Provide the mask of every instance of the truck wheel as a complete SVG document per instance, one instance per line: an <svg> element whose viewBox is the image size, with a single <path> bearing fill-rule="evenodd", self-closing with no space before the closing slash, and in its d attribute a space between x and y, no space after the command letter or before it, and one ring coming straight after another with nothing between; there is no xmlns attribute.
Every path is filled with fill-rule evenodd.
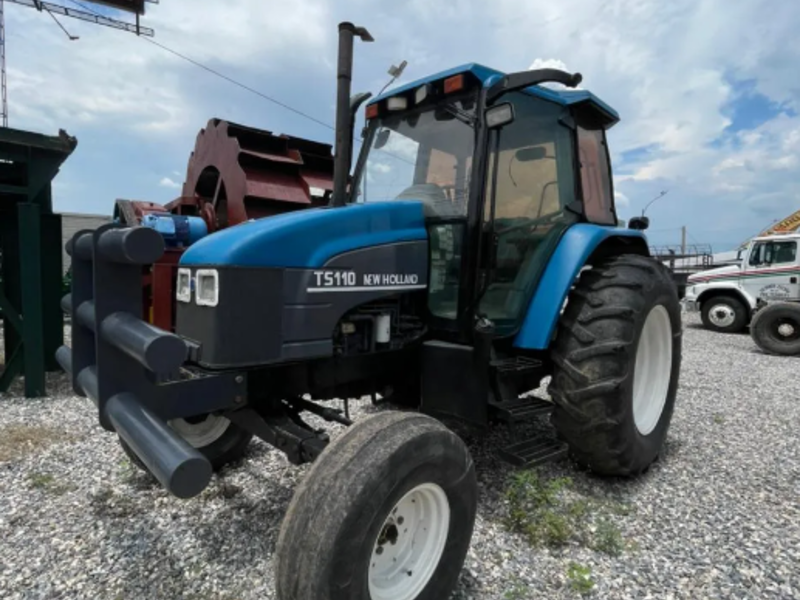
<svg viewBox="0 0 800 600"><path fill-rule="evenodd" d="M757 346L767 353L787 356L800 355L800 305L792 303L781 302L768 305L757 312L752 321L750 327L751 336Z"/></svg>
<svg viewBox="0 0 800 600"><path fill-rule="evenodd" d="M289 600L440 600L449 597L457 582L471 540L477 505L477 481L471 455L461 439L434 419L422 414L387 411L362 419L332 443L319 455L295 493L280 531L276 551L277 599Z"/></svg>
<svg viewBox="0 0 800 600"><path fill-rule="evenodd" d="M177 419L169 421L169 425L186 441L208 458L214 470L218 470L227 464L241 457L252 439L253 435L233 423L225 417L214 415L203 415L186 419ZM146 466L120 436L119 440L123 450L133 463L138 467L146 471Z"/></svg>
<svg viewBox="0 0 800 600"><path fill-rule="evenodd" d="M682 327L679 300L668 270L652 259L636 255L622 255L608 260L585 273L576 285L561 319L552 351L554 371L549 390L555 404L552 421L559 435L568 443L572 455L581 464L602 475L632 476L644 472L659 455L670 424L677 391L681 359Z"/></svg>
<svg viewBox="0 0 800 600"><path fill-rule="evenodd" d="M701 310L701 317L704 327L713 331L725 333L738 333L744 330L747 325L748 312L744 305L738 299L728 296L717 296L704 301Z"/></svg>

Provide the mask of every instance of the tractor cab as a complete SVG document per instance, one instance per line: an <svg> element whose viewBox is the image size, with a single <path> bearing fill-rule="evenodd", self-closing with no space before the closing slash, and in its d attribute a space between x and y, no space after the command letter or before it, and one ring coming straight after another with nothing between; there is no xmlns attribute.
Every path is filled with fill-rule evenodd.
<svg viewBox="0 0 800 600"><path fill-rule="evenodd" d="M531 71L527 82L473 63L411 83L370 102L366 108L365 142L356 167L351 200L354 204L411 200L423 202L430 244L428 306L432 325L440 330L467 331L475 314L493 321L498 336L511 336L519 330L540 278L564 231L578 221L617 227L605 131L619 120L616 112L585 91L556 91L527 83L568 75L558 71Z"/></svg>

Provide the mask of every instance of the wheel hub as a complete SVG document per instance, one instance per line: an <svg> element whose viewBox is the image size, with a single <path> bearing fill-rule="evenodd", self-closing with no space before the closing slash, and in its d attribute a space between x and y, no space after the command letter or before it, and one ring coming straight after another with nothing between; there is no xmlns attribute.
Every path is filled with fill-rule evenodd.
<svg viewBox="0 0 800 600"><path fill-rule="evenodd" d="M413 488L395 505L386 518L375 542L370 560L368 582L371 600L414 600L425 588L437 567L446 543L450 518L449 502L443 489L436 484L426 483Z"/></svg>
<svg viewBox="0 0 800 600"><path fill-rule="evenodd" d="M735 312L729 305L720 304L712 307L709 312L709 319L716 327L728 327L734 323L735 319Z"/></svg>
<svg viewBox="0 0 800 600"><path fill-rule="evenodd" d="M795 333L795 327L790 323L783 323L778 326L778 331L779 335L785 338L792 337Z"/></svg>
<svg viewBox="0 0 800 600"><path fill-rule="evenodd" d="M648 435L654 430L660 420L670 388L672 368L672 330L670 316L665 307L660 305L653 308L645 321L640 337L635 361L633 389L633 413L635 425L641 435Z"/></svg>
<svg viewBox="0 0 800 600"><path fill-rule="evenodd" d="M230 421L224 417L213 415L206 415L201 417L186 419L175 419L170 421L169 424L185 441L195 448L203 448L213 443L221 437L225 432L230 424Z"/></svg>

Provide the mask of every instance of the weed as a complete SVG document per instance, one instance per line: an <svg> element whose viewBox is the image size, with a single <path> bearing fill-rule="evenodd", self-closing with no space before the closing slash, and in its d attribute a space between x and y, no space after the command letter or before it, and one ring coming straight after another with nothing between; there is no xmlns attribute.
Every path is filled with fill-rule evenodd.
<svg viewBox="0 0 800 600"><path fill-rule="evenodd" d="M508 528L525 536L531 545L558 547L574 542L612 556L619 556L626 548L635 549L635 544L626 544L618 527L614 523L612 515L626 516L634 511L633 505L614 501L598 501L578 496L572 488L572 481L568 478L543 479L536 471L522 471L513 476L506 490L508 508L505 523ZM590 528L590 523L596 523L595 528Z"/></svg>
<svg viewBox="0 0 800 600"><path fill-rule="evenodd" d="M575 502L570 502L563 497L565 492L571 487L572 481L568 478L557 478L544 482L535 471L522 471L514 475L506 493L509 506L507 525L512 530L524 533L532 544L537 545L561 546L567 543L573 534L577 519L585 514L585 507Z"/></svg>
<svg viewBox="0 0 800 600"><path fill-rule="evenodd" d="M512 585L513 586L504 592L503 600L528 600L531 596L531 592L527 585L516 580Z"/></svg>
<svg viewBox="0 0 800 600"><path fill-rule="evenodd" d="M713 416L713 422L716 424L724 424L725 422L725 417L721 414L718 413Z"/></svg>
<svg viewBox="0 0 800 600"><path fill-rule="evenodd" d="M56 428L37 425L20 425L14 424L0 429L0 462L9 461L26 455L38 449L43 448L51 444L74 439L73 435Z"/></svg>
<svg viewBox="0 0 800 600"><path fill-rule="evenodd" d="M592 576L591 568L571 561L567 568L567 577L571 589L583 595L588 593L593 589L595 582Z"/></svg>
<svg viewBox="0 0 800 600"><path fill-rule="evenodd" d="M611 556L618 556L623 552L625 545L619 528L613 523L605 519L601 519L597 525L594 542L594 548Z"/></svg>
<svg viewBox="0 0 800 600"><path fill-rule="evenodd" d="M74 486L67 484L60 484L51 474L39 473L35 472L28 475L29 487L56 495L60 495L74 489Z"/></svg>

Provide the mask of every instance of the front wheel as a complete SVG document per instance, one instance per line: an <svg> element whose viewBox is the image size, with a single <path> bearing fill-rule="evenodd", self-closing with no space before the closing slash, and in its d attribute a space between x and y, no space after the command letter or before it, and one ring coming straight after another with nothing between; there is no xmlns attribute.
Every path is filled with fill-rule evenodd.
<svg viewBox="0 0 800 600"><path fill-rule="evenodd" d="M208 459L214 470L219 470L225 465L239 458L243 455L252 439L253 435L238 426L223 416L209 414L185 419L175 419L168 422L170 427L191 446L195 448ZM141 469L147 471L147 467L120 436L119 440L123 450L132 462Z"/></svg>
<svg viewBox="0 0 800 600"><path fill-rule="evenodd" d="M800 355L800 305L794 303L780 302L770 304L756 313L750 326L751 336L757 346L767 353L772 354L790 356Z"/></svg>
<svg viewBox="0 0 800 600"><path fill-rule="evenodd" d="M747 326L748 312L744 304L737 299L729 296L716 296L704 301L701 308L701 319L705 328L715 332L728 333L739 333Z"/></svg>
<svg viewBox="0 0 800 600"><path fill-rule="evenodd" d="M477 482L472 458L461 439L434 419L415 413L382 412L356 423L321 453L297 489L280 531L276 552L277 598L283 600L439 600L449 597L457 582L471 539L477 507Z"/></svg>
<svg viewBox="0 0 800 600"><path fill-rule="evenodd" d="M584 273L576 285L561 319L552 351L554 371L549 390L555 404L552 419L555 427L578 462L603 475L636 475L647 469L660 453L671 421L680 372L682 329L679 299L673 282L666 268L652 259L636 255L622 255L608 260Z"/></svg>

